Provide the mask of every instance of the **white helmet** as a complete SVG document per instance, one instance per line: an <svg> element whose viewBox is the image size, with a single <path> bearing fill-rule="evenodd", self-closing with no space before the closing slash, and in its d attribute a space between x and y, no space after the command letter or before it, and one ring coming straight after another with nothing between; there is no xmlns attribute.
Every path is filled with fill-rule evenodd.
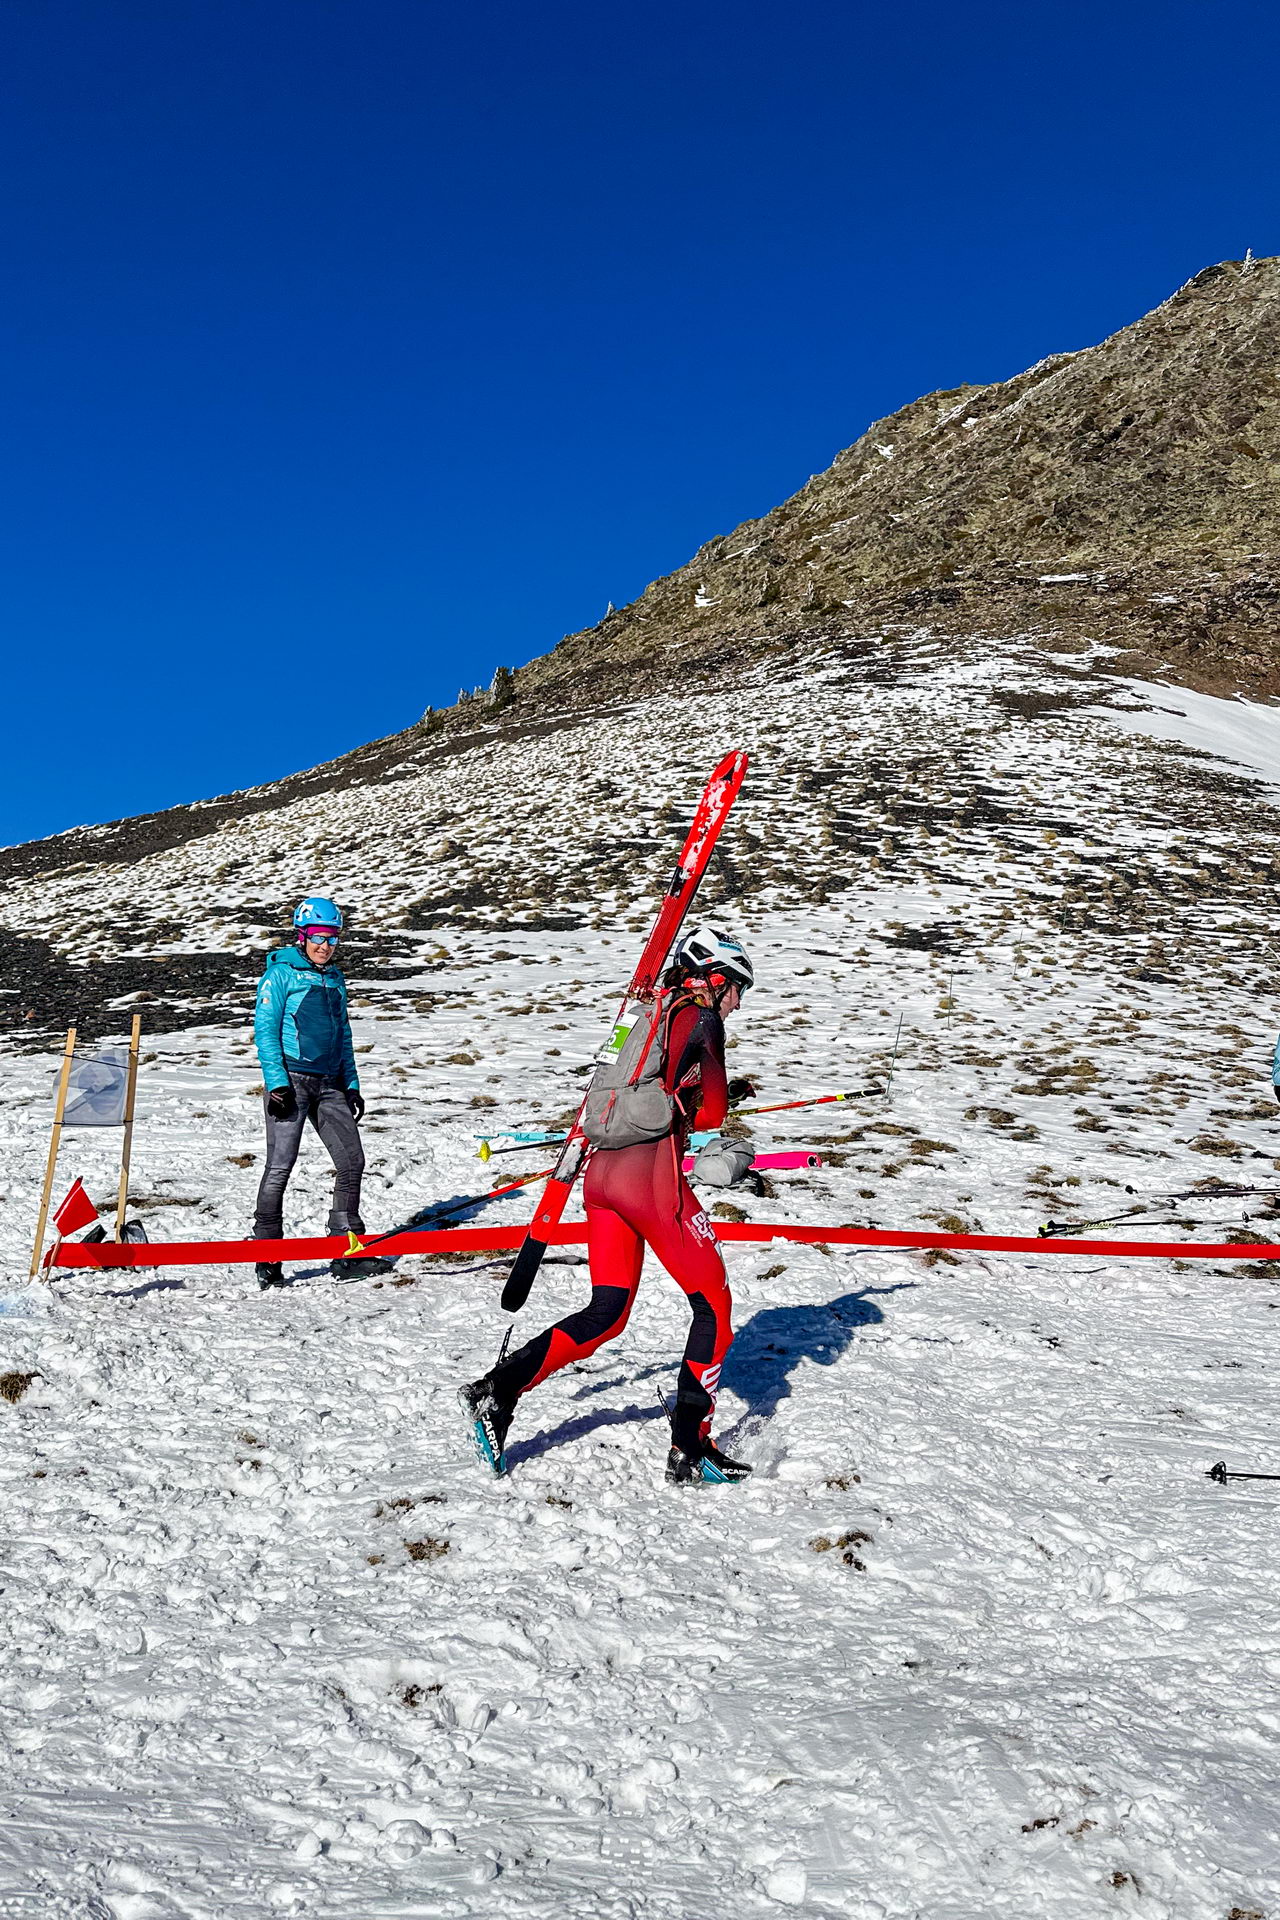
<svg viewBox="0 0 1280 1920"><path fill-rule="evenodd" d="M703 923L682 936L672 956L672 964L683 971L705 976L712 985L735 984L744 992L754 984L754 974L751 962L740 942L724 929Z"/></svg>

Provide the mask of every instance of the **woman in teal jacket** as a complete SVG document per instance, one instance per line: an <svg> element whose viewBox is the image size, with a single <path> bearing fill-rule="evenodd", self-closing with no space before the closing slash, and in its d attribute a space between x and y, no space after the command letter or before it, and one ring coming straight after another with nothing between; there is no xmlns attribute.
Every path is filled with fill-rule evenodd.
<svg viewBox="0 0 1280 1920"><path fill-rule="evenodd" d="M364 1230L359 1205L364 1159L358 1128L364 1109L355 1066L345 980L334 961L343 923L339 908L330 899L309 896L295 911L296 946L272 951L257 989L254 1034L263 1074L267 1141L266 1164L257 1196L253 1238L283 1238L283 1201L305 1124L309 1121L319 1134L335 1167L335 1186L327 1229L332 1233ZM262 1287L284 1284L280 1263L261 1262L256 1273Z"/></svg>

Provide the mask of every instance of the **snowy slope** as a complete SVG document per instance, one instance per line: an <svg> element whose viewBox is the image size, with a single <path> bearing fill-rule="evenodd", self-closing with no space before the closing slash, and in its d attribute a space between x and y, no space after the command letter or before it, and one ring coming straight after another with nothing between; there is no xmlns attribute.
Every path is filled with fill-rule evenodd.
<svg viewBox="0 0 1280 1920"><path fill-rule="evenodd" d="M1280 1279L1263 1267L730 1248L739 1336L724 1377L719 1432L757 1466L747 1488L678 1496L663 1487L658 1387L670 1389L687 1319L682 1297L651 1270L625 1337L524 1403L504 1485L479 1477L452 1398L501 1340L500 1271L417 1257L357 1283L299 1268L287 1292L259 1296L248 1268L23 1283L55 1062L51 1045L5 1054L0 1156L9 1275L0 1298L0 1370L35 1376L0 1416L3 1433L0 1912L148 1920L241 1915L627 1917L673 1920L718 1913L1084 1919L1115 1911L1204 1920L1273 1912L1280 1895L1273 1681L1280 1659L1274 1490L1208 1482L1211 1462L1280 1468L1273 1348ZM750 746L755 765L711 887L757 955L761 987L735 1025L733 1062L775 1100L884 1081L903 1021L890 1094L753 1124L760 1145L817 1144L826 1167L732 1202L750 1217L1028 1229L1211 1180L1273 1181L1274 764L1259 711L1198 699L1195 737L1149 737L1184 694L1107 681L1099 659L941 647L924 634L849 646L791 682L759 670L718 697L668 695L347 791L308 796L131 863L9 883L3 920L71 955L89 930L101 955L222 950L251 981L267 912L320 883L354 906L370 972L352 976L375 1225L538 1160L478 1163L476 1132L565 1113L611 1009L700 776L726 746ZM247 1022L196 1025L149 1002L133 1192L153 1238L242 1233L262 1145ZM520 1331L582 1300L586 1273L567 1253L543 1271ZM1252 1200L1180 1200L1161 1216L1271 1234ZM115 1137L72 1134L62 1165L106 1201ZM291 1229L321 1226L328 1180L310 1148L291 1188ZM520 1221L528 1202L505 1199L475 1218Z"/></svg>

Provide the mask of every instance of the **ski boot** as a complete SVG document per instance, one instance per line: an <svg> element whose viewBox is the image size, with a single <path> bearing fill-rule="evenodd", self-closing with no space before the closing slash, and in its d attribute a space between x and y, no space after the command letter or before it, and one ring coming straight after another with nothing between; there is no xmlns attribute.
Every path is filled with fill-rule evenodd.
<svg viewBox="0 0 1280 1920"><path fill-rule="evenodd" d="M348 1235L353 1250L337 1257L329 1263L329 1272L334 1278L352 1280L384 1275L394 1272L395 1260L375 1256L363 1257L359 1251L361 1243L353 1233Z"/></svg>
<svg viewBox="0 0 1280 1920"><path fill-rule="evenodd" d="M361 1257L362 1243L360 1236L366 1231L358 1216L347 1214L330 1214L327 1231L331 1234L345 1234L348 1242L347 1251L330 1262L329 1271L333 1277L341 1279L361 1279L394 1271L394 1261L376 1257Z"/></svg>
<svg viewBox="0 0 1280 1920"><path fill-rule="evenodd" d="M746 1479L753 1470L748 1464L732 1460L710 1441L704 1441L693 1455L674 1445L670 1448L665 1475L667 1483L677 1485L702 1484L737 1484Z"/></svg>
<svg viewBox="0 0 1280 1920"><path fill-rule="evenodd" d="M473 1443L478 1460L496 1476L504 1475L506 1469L505 1442L514 1412L514 1405L499 1398L494 1391L492 1374L488 1374L459 1390L459 1402L471 1427Z"/></svg>
<svg viewBox="0 0 1280 1920"><path fill-rule="evenodd" d="M282 1264L278 1262L258 1262L254 1268L260 1290L265 1291L272 1288L285 1287L288 1283L283 1274Z"/></svg>

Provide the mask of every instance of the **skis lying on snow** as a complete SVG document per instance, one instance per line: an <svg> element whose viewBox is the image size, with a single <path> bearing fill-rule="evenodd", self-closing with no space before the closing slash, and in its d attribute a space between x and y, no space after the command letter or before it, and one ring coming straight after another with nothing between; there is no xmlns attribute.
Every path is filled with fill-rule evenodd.
<svg viewBox="0 0 1280 1920"><path fill-rule="evenodd" d="M1274 1188L1210 1180L1198 1186L1178 1191L1163 1191L1149 1195L1143 1205L1097 1217L1067 1221L1045 1221L1037 1231L1040 1236L1060 1235L1128 1222L1152 1225L1173 1225L1185 1228L1222 1223L1192 1219L1170 1210L1178 1201L1254 1197L1273 1204L1267 1207L1267 1214L1274 1214L1274 1203L1280 1199L1280 1193ZM1126 1185L1125 1192L1138 1198L1138 1189ZM1242 1213L1243 1220L1247 1221L1250 1215Z"/></svg>
<svg viewBox="0 0 1280 1920"><path fill-rule="evenodd" d="M529 1129L509 1131L482 1137L477 1157L486 1162L497 1155L523 1151L530 1145L560 1142L568 1137L566 1130L546 1131ZM883 1094L884 1089L876 1084L855 1091L831 1094L762 1107L734 1108L735 1114L742 1117L788 1111ZM514 1141L515 1145L493 1147L491 1143L495 1139ZM703 1139L711 1137L708 1133L703 1135Z"/></svg>
<svg viewBox="0 0 1280 1920"><path fill-rule="evenodd" d="M667 890L619 1010L619 1020L631 1000L651 998L675 940L695 896L720 833L745 778L748 761L745 751L728 753L713 772L703 792ZM517 1312L526 1301L554 1227L559 1223L583 1161L585 1141L580 1128L585 1095L506 1282L501 1304L509 1312Z"/></svg>

